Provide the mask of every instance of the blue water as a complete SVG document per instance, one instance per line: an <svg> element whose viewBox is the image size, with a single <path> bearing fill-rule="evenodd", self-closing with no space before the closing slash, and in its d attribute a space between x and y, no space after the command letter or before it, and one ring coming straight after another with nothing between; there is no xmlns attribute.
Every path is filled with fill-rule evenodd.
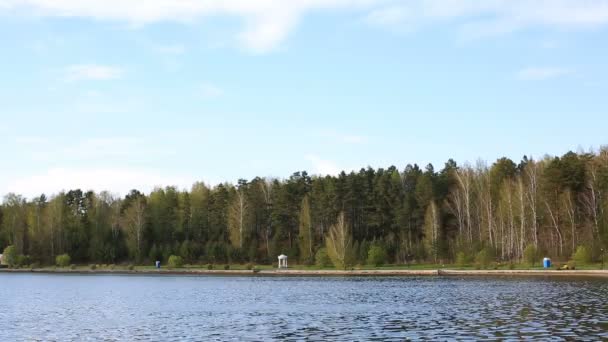
<svg viewBox="0 0 608 342"><path fill-rule="evenodd" d="M513 340L528 339L608 339L608 281L600 279L495 278L420 277L404 278L225 277L213 276L196 277L160 276L73 275L0 274L0 341L39 340L43 341L98 340L119 341L248 340L316 340L495 339Z"/></svg>

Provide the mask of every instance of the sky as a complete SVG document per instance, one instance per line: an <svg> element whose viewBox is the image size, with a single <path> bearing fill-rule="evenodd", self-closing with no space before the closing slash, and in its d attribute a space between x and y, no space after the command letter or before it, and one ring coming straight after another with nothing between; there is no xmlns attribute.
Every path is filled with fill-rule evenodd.
<svg viewBox="0 0 608 342"><path fill-rule="evenodd" d="M358 169L433 163L438 170L451 157L461 164L482 159L491 163L504 155L517 161L524 155L537 157L598 148L608 142L608 0L230 0L0 0L0 195L13 192L29 197L77 188L124 194L134 187L146 192L157 186L174 185L184 190L197 180L212 184L257 176L284 178L301 169L317 176Z"/></svg>

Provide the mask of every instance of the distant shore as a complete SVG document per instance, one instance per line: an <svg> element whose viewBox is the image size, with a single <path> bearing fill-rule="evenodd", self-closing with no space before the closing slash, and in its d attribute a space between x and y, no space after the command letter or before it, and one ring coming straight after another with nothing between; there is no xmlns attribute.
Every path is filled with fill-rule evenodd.
<svg viewBox="0 0 608 342"><path fill-rule="evenodd" d="M404 269L394 270L311 270L289 269L235 270L176 269L113 270L105 269L90 270L82 269L54 269L42 268L40 269L0 269L0 273L17 273L54 274L104 274L127 275L160 275L207 276L215 275L228 276L313 276L317 277L338 276L444 276L539 276L566 277L597 277L608 278L608 270L466 270L446 269L424 270L408 270Z"/></svg>

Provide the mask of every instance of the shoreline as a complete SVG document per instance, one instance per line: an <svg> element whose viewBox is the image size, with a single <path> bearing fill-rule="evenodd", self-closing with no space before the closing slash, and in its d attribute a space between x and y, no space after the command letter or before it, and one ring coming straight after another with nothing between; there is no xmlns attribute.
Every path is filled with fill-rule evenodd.
<svg viewBox="0 0 608 342"><path fill-rule="evenodd" d="M430 276L442 277L465 276L531 276L536 277L540 276L559 277L591 277L608 278L608 270L465 270L445 269L423 270L315 270L279 269L252 271L254 270L192 270L182 269L138 270L99 270L41 269L0 269L0 274L21 274L25 273L44 274L105 275L132 275L155 276L265 276L304 277L308 276L315 277L334 277L338 276L349 277L355 277L364 276L368 277L397 276Z"/></svg>

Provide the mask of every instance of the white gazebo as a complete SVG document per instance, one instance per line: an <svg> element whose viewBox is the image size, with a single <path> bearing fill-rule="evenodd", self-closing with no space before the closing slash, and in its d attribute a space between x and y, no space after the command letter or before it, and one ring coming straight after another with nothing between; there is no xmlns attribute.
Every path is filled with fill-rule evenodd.
<svg viewBox="0 0 608 342"><path fill-rule="evenodd" d="M288 264L287 261L288 257L286 255L282 254L278 256L278 268L288 268Z"/></svg>

